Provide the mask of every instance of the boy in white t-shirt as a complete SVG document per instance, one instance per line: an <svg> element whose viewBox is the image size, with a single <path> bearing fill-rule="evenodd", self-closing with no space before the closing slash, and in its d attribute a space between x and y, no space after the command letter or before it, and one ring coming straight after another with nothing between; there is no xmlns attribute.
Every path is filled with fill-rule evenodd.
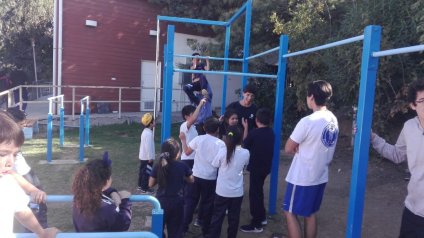
<svg viewBox="0 0 424 238"><path fill-rule="evenodd" d="M18 221L30 230L37 234L38 237L43 238L55 237L58 231L56 228L51 228L43 229L28 206L29 198L24 192L15 179L12 174L12 170L15 158L19 151L19 147L24 143L24 136L21 129L9 116L4 113L0 113L0 191L4 191L0 197L0 237L5 238L15 237L13 234L13 220L15 216Z"/></svg>
<svg viewBox="0 0 424 238"><path fill-rule="evenodd" d="M200 111L202 107L206 102L206 98L203 98L196 107L192 105L187 105L183 107L182 111L182 116L185 121L181 124L180 129L180 133L184 133L186 139L186 143L190 143L191 140L198 136L197 130L194 124L196 121ZM186 201L184 207L184 212L187 213L189 208L187 205L188 204L188 200L191 195L193 187L193 183L186 183L184 187L184 200ZM193 169L194 160L195 152L189 155L185 154L184 151L181 154L181 162L185 163L191 169ZM194 223L195 226L200 226L201 221L197 218Z"/></svg>
<svg viewBox="0 0 424 238"><path fill-rule="evenodd" d="M224 142L218 138L217 139L219 128L219 119L212 117L208 117L204 123L204 129L207 134L195 137L188 145L184 133L180 133L180 137L182 144L183 152L189 155L194 152L196 152L194 160L193 172L194 180L192 193L187 202L188 208L184 218L183 231L187 233L188 227L192 220L193 213L197 203L200 198L198 218L203 222L201 226L203 235L204 236L208 233L212 215L216 184L217 174L217 168L212 165L212 162L222 157L226 157L226 147Z"/></svg>
<svg viewBox="0 0 424 238"><path fill-rule="evenodd" d="M301 119L296 126L285 146L286 153L295 154L286 179L287 187L283 204L284 213L287 221L288 231L288 236L292 238L302 237L301 227L297 216L304 217L304 230L305 237L316 237L317 233L317 228L316 213L320 207L326 183L328 182L328 166L332 159L337 141L339 129L337 119L332 112L327 109L326 105L332 94L332 87L327 81L319 80L308 84L307 95L307 104L308 108L313 110L313 113Z"/></svg>
<svg viewBox="0 0 424 238"><path fill-rule="evenodd" d="M141 193L146 194L153 194L154 190L148 187L148 183L149 177L153 164L155 157L155 150L153 129L155 126L155 122L152 113L145 113L141 119L141 124L145 127L140 137L139 159L140 161L139 173L138 184L138 189Z"/></svg>

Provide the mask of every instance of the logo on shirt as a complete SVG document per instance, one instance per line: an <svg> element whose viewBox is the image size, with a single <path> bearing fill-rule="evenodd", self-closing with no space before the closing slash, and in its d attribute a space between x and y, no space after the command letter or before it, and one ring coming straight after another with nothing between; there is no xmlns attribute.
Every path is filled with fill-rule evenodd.
<svg viewBox="0 0 424 238"><path fill-rule="evenodd" d="M324 129L322 135L321 140L325 147L331 147L335 146L337 139L339 130L333 122L330 122Z"/></svg>

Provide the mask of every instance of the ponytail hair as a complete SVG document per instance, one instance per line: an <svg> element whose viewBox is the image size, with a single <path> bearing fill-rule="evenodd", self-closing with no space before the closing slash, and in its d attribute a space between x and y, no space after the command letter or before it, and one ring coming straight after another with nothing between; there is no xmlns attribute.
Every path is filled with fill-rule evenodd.
<svg viewBox="0 0 424 238"><path fill-rule="evenodd" d="M74 195L74 204L78 211L89 216L93 216L100 207L101 206L102 188L106 185L107 181L111 178L112 171L111 166L112 161L108 158L108 154L106 151L102 159L97 159L89 161L89 162L81 167L76 173L73 182L72 187L72 191Z"/></svg>
<svg viewBox="0 0 424 238"><path fill-rule="evenodd" d="M161 154L159 155L158 168L158 175L157 177L159 186L162 187L166 187L167 183L167 177L169 168L169 164L179 156L180 150L180 146L178 142L173 138L170 138L163 142L161 146Z"/></svg>
<svg viewBox="0 0 424 238"><path fill-rule="evenodd" d="M225 138L225 142L227 149L227 154L226 159L227 165L230 163L233 156L235 152L236 146L241 144L242 140L242 133L240 128L238 128L240 127L236 125L234 126L229 126L227 130L227 133Z"/></svg>

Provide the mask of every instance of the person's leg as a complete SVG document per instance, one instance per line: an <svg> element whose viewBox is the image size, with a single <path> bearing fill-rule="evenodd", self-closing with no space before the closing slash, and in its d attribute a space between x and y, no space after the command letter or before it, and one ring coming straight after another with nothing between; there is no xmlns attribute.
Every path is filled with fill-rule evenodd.
<svg viewBox="0 0 424 238"><path fill-rule="evenodd" d="M147 165L148 161L146 160L140 160L139 173L138 185L139 189L143 190L147 190L147 187L145 185L145 172Z"/></svg>
<svg viewBox="0 0 424 238"><path fill-rule="evenodd" d="M424 237L424 217L422 217L418 216L413 213L407 208L405 207L404 211L403 212L400 231L399 238L413 238Z"/></svg>
<svg viewBox="0 0 424 238"><path fill-rule="evenodd" d="M314 214L311 215L307 217L304 217L304 237L307 238L316 238L317 236L317 222L316 215Z"/></svg>
<svg viewBox="0 0 424 238"><path fill-rule="evenodd" d="M237 236L239 224L241 207L242 203L243 197L236 197L234 198L230 198L230 202L228 208L228 213L227 217L228 221L227 238L236 238Z"/></svg>
<svg viewBox="0 0 424 238"><path fill-rule="evenodd" d="M200 190L201 188L200 197L201 197L199 207L199 219L201 220L202 224L202 231L203 235L208 234L212 215L213 211L213 204L215 195L216 181L217 180L208 180L202 179L201 181L201 185Z"/></svg>
<svg viewBox="0 0 424 238"><path fill-rule="evenodd" d="M215 197L214 202L213 213L210 225L209 233L204 236L208 238L213 238L220 237L221 234L222 224L225 217L225 212L228 206L229 198L222 197L216 194Z"/></svg>
<svg viewBox="0 0 424 238"><path fill-rule="evenodd" d="M184 207L184 216L183 221L184 219L183 226L183 232L187 232L190 224L191 224L193 218L193 214L196 207L199 201L200 195L200 189L199 178L195 177L194 176L194 181L190 195L186 197Z"/></svg>
<svg viewBox="0 0 424 238"><path fill-rule="evenodd" d="M185 86L184 84L183 90L187 95L188 96L191 103L197 105L198 105L199 101L198 96L197 98L194 94L195 89L194 91L194 86L191 84L186 84Z"/></svg>
<svg viewBox="0 0 424 238"><path fill-rule="evenodd" d="M183 201L180 197L175 199L171 199L169 203L169 208L168 212L169 214L167 222L167 233L169 238L181 238L182 236L182 226L183 222L181 218L183 216L184 210L183 205Z"/></svg>
<svg viewBox="0 0 424 238"><path fill-rule="evenodd" d="M250 175L250 184L249 193L250 207L250 211L252 216L252 220L251 224L258 228L262 227L262 223L266 218L266 214L264 202L264 196L263 187L266 176L260 173L251 170Z"/></svg>
<svg viewBox="0 0 424 238"><path fill-rule="evenodd" d="M298 219L296 215L287 211L284 211L284 214L286 219L288 231L288 237L291 238L300 238L302 237L300 224Z"/></svg>

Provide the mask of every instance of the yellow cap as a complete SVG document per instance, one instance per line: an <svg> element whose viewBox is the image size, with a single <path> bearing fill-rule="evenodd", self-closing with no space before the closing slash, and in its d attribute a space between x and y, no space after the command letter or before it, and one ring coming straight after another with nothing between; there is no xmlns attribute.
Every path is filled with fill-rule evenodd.
<svg viewBox="0 0 424 238"><path fill-rule="evenodd" d="M152 121L153 117L151 113L146 113L146 115L145 113L141 119L141 123L145 126L148 126Z"/></svg>

